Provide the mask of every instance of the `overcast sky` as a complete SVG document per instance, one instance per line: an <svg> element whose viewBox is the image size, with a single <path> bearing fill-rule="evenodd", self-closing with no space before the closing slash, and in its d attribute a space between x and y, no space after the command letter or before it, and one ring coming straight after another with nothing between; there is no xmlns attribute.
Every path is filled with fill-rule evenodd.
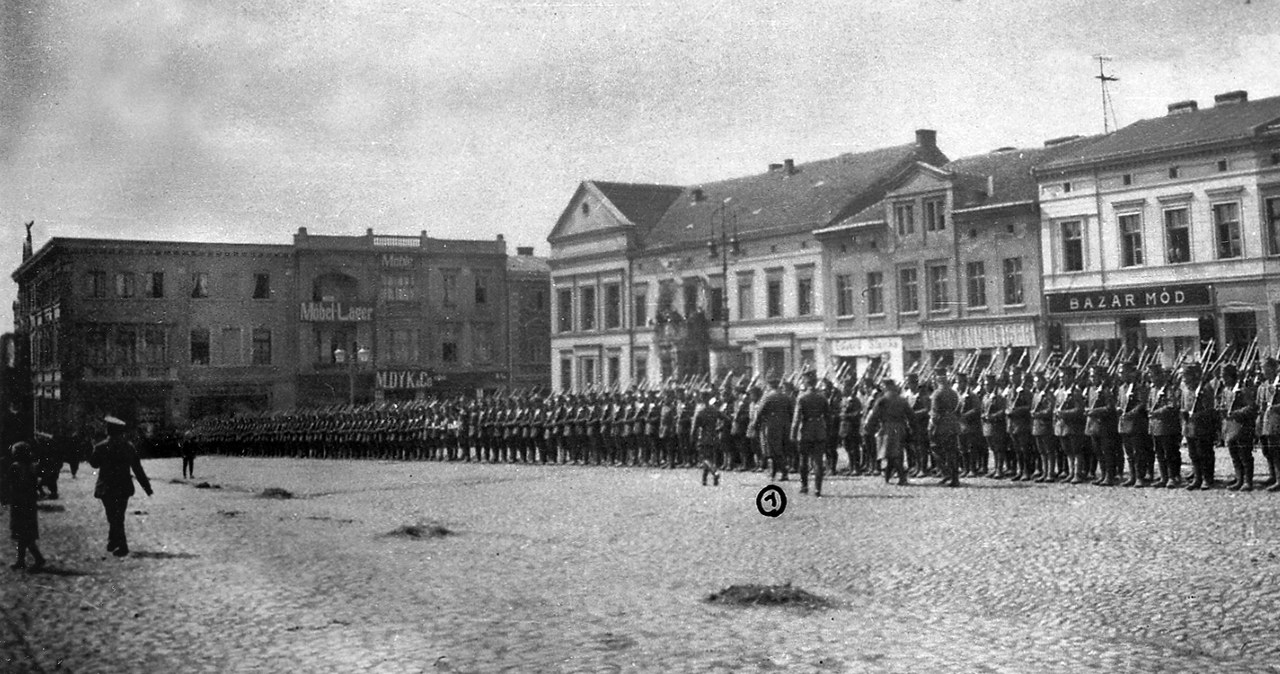
<svg viewBox="0 0 1280 674"><path fill-rule="evenodd" d="M1060 0L1053 2L958 0L851 2L580 0L529 2L379 0L2 0L0 34L0 228L13 242L0 248L0 267L11 271L19 261L22 222L34 219L36 247L52 236L95 236L287 243L300 225L321 233L381 232L488 238L504 232L510 246L535 245L545 254L545 237L578 182L585 178L685 184L762 171L768 163L790 157L802 161L912 140L915 127L937 128L941 148L953 158L1102 128L1094 54L1113 56L1115 109L1121 125L1163 113L1166 103L1240 88L1255 98L1280 94L1280 0ZM7 308L14 289L0 284L0 299Z"/></svg>

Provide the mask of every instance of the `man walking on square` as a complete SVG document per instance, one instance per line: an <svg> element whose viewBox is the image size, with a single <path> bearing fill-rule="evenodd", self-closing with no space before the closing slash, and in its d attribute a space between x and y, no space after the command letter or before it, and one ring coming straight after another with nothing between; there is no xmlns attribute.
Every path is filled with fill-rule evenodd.
<svg viewBox="0 0 1280 674"><path fill-rule="evenodd" d="M135 492L133 481L135 476L149 498L153 494L152 489L133 444L125 437L125 423L116 417L108 416L104 419L107 425L108 438L95 445L89 459L89 464L99 470L94 496L102 501L108 522L109 528L107 549L118 557L126 556L129 551L125 531L124 521L129 499Z"/></svg>
<svg viewBox="0 0 1280 674"><path fill-rule="evenodd" d="M815 469L815 497L820 497L824 473L824 460L829 409L827 398L816 390L816 374L809 370L803 376L803 390L796 401L791 430L792 441L796 443L799 455L799 468L802 494L808 493L808 477L810 465Z"/></svg>
<svg viewBox="0 0 1280 674"><path fill-rule="evenodd" d="M935 373L936 387L930 398L929 434L931 449L942 475L940 486L959 487L959 455L958 438L960 430L960 421L959 417L960 399L947 376L945 369L939 368Z"/></svg>

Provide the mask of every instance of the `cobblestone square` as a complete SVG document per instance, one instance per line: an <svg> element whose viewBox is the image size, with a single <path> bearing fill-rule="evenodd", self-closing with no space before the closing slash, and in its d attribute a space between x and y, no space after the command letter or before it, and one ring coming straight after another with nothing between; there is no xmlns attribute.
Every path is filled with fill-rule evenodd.
<svg viewBox="0 0 1280 674"><path fill-rule="evenodd" d="M105 519L92 493L93 470L62 476L62 498L41 510L42 545L53 567L40 575L5 570L3 640L6 672L659 671L1057 672L1280 671L1277 500L1271 495L1014 484L978 479L955 491L916 483L903 489L868 478L836 478L821 500L799 495L797 482L782 483L790 500L783 516L768 519L756 512L755 495L768 481L758 473L729 473L720 488L700 487L694 471L544 466L207 458L198 461L198 479L181 482L177 459L146 461L157 494L131 500L128 526L133 554L121 561L104 552ZM732 584L789 582L835 602L833 609L738 608L707 604L703 598ZM449 535L388 535L402 526L443 525ZM261 498L271 486L289 491L294 498Z"/></svg>

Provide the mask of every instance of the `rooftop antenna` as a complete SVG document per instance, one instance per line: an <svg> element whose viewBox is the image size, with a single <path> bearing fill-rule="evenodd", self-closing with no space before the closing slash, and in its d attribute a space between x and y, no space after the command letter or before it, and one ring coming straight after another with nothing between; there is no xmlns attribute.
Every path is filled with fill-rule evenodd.
<svg viewBox="0 0 1280 674"><path fill-rule="evenodd" d="M1100 81L1102 107L1104 126L1104 134L1110 133L1112 129L1118 126L1115 119L1115 114L1108 84L1119 80L1119 78L1108 75L1105 70L1106 64L1112 61L1112 57L1099 54L1094 57L1098 63L1099 73L1095 78Z"/></svg>

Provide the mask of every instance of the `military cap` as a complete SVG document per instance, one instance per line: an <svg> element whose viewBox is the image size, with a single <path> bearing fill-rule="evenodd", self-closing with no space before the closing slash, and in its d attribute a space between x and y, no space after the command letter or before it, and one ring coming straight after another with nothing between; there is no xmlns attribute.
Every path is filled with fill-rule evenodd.
<svg viewBox="0 0 1280 674"><path fill-rule="evenodd" d="M119 426L122 427L128 425L124 421L112 415L108 415L103 418L104 422L109 425Z"/></svg>

